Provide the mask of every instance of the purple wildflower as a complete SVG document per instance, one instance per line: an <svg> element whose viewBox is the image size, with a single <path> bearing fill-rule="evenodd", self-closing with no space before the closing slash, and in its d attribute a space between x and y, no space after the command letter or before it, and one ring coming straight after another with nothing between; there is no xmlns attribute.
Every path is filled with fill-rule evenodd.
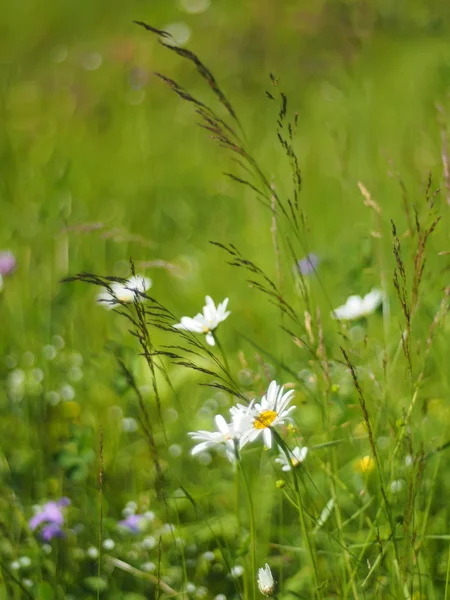
<svg viewBox="0 0 450 600"><path fill-rule="evenodd" d="M62 509L70 504L70 500L66 497L64 497L55 502L53 501L46 503L38 513L34 515L29 522L29 526L32 531L35 531L41 524L43 526L40 532L41 537L47 542L56 537L62 537L64 534L62 528L64 524L64 517Z"/></svg>
<svg viewBox="0 0 450 600"><path fill-rule="evenodd" d="M132 514L125 519L118 522L119 526L129 530L132 533L140 533L142 529L141 525L144 520L145 522L145 515L139 514Z"/></svg>
<svg viewBox="0 0 450 600"><path fill-rule="evenodd" d="M297 261L297 265L298 269L303 276L307 276L313 274L320 262L319 257L314 253L309 253L308 255L301 259Z"/></svg>
<svg viewBox="0 0 450 600"><path fill-rule="evenodd" d="M0 275L2 276L7 275L11 273L15 270L16 266L16 261L15 257L13 253L9 251L2 251L0 254Z"/></svg>
<svg viewBox="0 0 450 600"><path fill-rule="evenodd" d="M43 526L40 532L41 537L45 542L49 542L55 537L64 537L64 533L61 527L54 523L50 523Z"/></svg>

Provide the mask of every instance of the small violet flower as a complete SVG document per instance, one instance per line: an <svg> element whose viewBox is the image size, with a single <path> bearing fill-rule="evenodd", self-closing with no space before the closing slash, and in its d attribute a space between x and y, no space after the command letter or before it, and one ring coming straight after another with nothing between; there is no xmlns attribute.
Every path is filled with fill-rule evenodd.
<svg viewBox="0 0 450 600"><path fill-rule="evenodd" d="M16 266L16 259L14 255L11 251L0 251L0 275L4 276L11 273L15 270Z"/></svg>
<svg viewBox="0 0 450 600"><path fill-rule="evenodd" d="M141 275L136 275L131 277L124 283L114 282L110 284L110 289L106 288L97 296L97 302L103 304L106 309L112 309L123 303L133 303L135 300L140 301L142 300L140 294L144 294L152 285L152 280Z"/></svg>
<svg viewBox="0 0 450 600"><path fill-rule="evenodd" d="M297 267L300 272L303 276L308 276L314 273L318 266L320 262L319 257L314 253L310 253L303 258L297 261Z"/></svg>
<svg viewBox="0 0 450 600"><path fill-rule="evenodd" d="M55 537L63 537L64 533L62 528L64 524L64 515L62 509L66 507L70 504L70 500L66 496L57 501L52 501L47 503L30 519L29 524L30 529L34 531L41 525L43 525L40 531L40 535L44 541L48 542Z"/></svg>
<svg viewBox="0 0 450 600"><path fill-rule="evenodd" d="M118 525L132 533L137 534L143 531L144 527L143 527L146 521L145 515L141 514L131 514L124 519L118 522Z"/></svg>
<svg viewBox="0 0 450 600"><path fill-rule="evenodd" d="M231 313L226 310L228 302L228 297L221 303L219 303L217 307L210 296L205 297L206 304L203 308L203 313L199 313L193 318L185 316L181 318L180 323L174 325L174 328L195 333L202 333L206 335L206 342L213 347L215 344L214 336L211 332L216 329L220 323L224 321Z"/></svg>
<svg viewBox="0 0 450 600"><path fill-rule="evenodd" d="M379 289L373 288L369 293L362 297L358 295L353 295L348 298L345 304L335 309L332 313L333 317L338 320L352 320L359 319L373 313L383 301L384 295Z"/></svg>
<svg viewBox="0 0 450 600"><path fill-rule="evenodd" d="M14 271L16 267L16 260L13 254L9 251L2 251L0 254L0 292L3 288L3 276L8 275Z"/></svg>

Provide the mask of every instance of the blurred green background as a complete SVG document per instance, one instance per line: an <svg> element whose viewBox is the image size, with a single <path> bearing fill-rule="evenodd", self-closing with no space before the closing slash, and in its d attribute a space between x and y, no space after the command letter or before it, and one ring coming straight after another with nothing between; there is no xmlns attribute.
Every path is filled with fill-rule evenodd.
<svg viewBox="0 0 450 600"><path fill-rule="evenodd" d="M288 96L288 114L299 113L296 143L304 184L300 201L308 219L308 247L323 258L322 282L336 307L351 293L365 293L381 279L373 260L378 241L369 232L376 227L356 183L361 180L382 208L383 253L389 280L393 262L389 235L391 217L405 230L404 197L421 208L430 170L436 187L442 186L441 206L448 204L441 157L450 103L450 4L442 1L272 0L171 0L77 3L23 0L3 5L0 18L0 249L9 249L17 256L17 272L5 278L1 299L0 371L5 386L0 398L1 474L15 500L6 492L2 501L6 523L16 500L27 515L32 504L53 496L78 494L77 506L91 507L97 484L99 427L104 426L105 514L119 515L124 502L152 486L146 442L122 428L122 417L137 417L138 409L109 350L118 345L143 385L151 386L124 322L95 304L96 289L78 284L60 284L62 278L82 271L127 277L131 256L140 272L153 279L152 294L179 316L198 313L207 293L219 302L229 295L232 317L223 329L223 341L236 368L242 365L236 352L253 353L242 334L271 349L291 360L294 349L283 350L283 332L266 326L278 315L275 308L257 298L243 278L226 264L226 255L208 241L232 242L274 276L276 270L271 234L271 214L257 203L253 194L221 175L237 169L232 157L214 145L204 130L196 127L196 115L153 74L162 71L208 103L216 101L192 66L161 46L155 37L132 23L135 19L172 32L175 38L198 54L214 74L236 110L245 130L248 147L281 193L289 189L289 169L276 137L277 107L266 98L265 90L273 91L269 73L279 77L279 86ZM193 385L187 372L173 373L181 413L199 408L209 393ZM169 443L189 447L184 425L169 427ZM448 271L447 257L435 261L430 285L436 280ZM16 553L22 529L17 523L17 534L4 556ZM318 286L316 294L326 316L331 309ZM445 229L435 250L446 250L448 234ZM181 474L176 452L171 460L174 478ZM98 514L93 509L91 534Z"/></svg>
<svg viewBox="0 0 450 600"><path fill-rule="evenodd" d="M47 328L60 311L73 311L91 323L90 301L84 289L76 303L67 301L58 279L81 269L120 275L130 254L137 262L159 259L182 266L182 281L156 268L147 270L155 282L155 289L192 297L193 307L199 304L192 291L228 294L216 269L218 254L207 245L208 239L236 240L265 255L269 238L268 215L219 173L232 168L232 163L209 143L204 131L194 128L195 115L152 74L161 70L210 101L211 97L191 67L161 48L154 37L132 23L132 19L143 19L160 28L182 23L190 46L211 67L241 116L251 149L283 189L284 157L276 150L274 108L263 93L270 88L269 72L279 76L291 109L299 112L298 148L305 185L302 199L312 224L310 245L333 256L348 236L342 212L353 213L352 228L358 230L358 214L365 213L355 181L362 180L379 202L400 203L395 181L389 180L390 158L404 178L423 184L430 169L440 170L440 139L437 103L446 107L450 70L447 19L450 9L441 2L248 2L212 1L202 13L189 13L198 4L187 1L115 4L94 2L76 7L57 3L15 5L9 2L2 14L1 53L2 244L16 252L20 268L4 299L14 329L29 333L36 328L36 318ZM14 287L20 286L20 311Z"/></svg>
<svg viewBox="0 0 450 600"><path fill-rule="evenodd" d="M220 253L208 247L207 240L238 241L240 248L271 257L269 216L255 204L254 198L219 175L233 168L233 163L209 142L203 130L195 128L193 111L170 92L153 73L160 70L209 101L212 97L192 68L160 46L155 38L131 22L139 18L161 28L177 25L192 48L214 72L239 113L251 149L282 191L287 172L284 157L276 147L274 106L265 98L264 90L270 88L269 73L274 72L288 96L290 110L300 112L297 144L304 180L303 202L311 224L310 247L330 257L353 252L348 246L349 213L353 238L366 235L365 211L355 182L362 180L380 204L388 206L393 216L401 206L401 192L389 173L397 170L411 187L411 196L422 190L430 170L441 172L438 103L446 109L450 68L448 33L449 6L441 2L290 2L214 0L210 3L165 1L110 4L8 3L2 12L0 44L1 67L1 244L17 253L19 269L2 300L10 330L20 339L52 334L51 329L76 320L79 333L90 327L101 328L108 317L90 309L93 301L86 290L62 289L58 281L67 274L83 270L120 275L126 274L129 255L138 263L162 259L180 268L173 271L151 266L146 272L173 309L187 314L202 301L204 293L222 296L230 294L224 287ZM257 327L250 310L244 321ZM236 301L248 292L234 289Z"/></svg>

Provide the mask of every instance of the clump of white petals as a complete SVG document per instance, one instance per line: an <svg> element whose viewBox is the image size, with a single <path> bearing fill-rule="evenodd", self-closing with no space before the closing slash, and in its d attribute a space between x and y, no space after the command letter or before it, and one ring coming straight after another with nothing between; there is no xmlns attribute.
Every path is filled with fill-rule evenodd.
<svg viewBox="0 0 450 600"><path fill-rule="evenodd" d="M282 425L286 422L293 422L289 414L295 409L295 405L287 408L295 393L292 389L284 394L284 387L277 385L276 381L272 381L266 393L262 398L260 403L252 403L247 407L238 405L230 410L234 420L239 421L240 425L240 446L241 450L248 442L253 442L262 434L264 442L267 448L272 448L272 428L278 425Z"/></svg>
<svg viewBox="0 0 450 600"><path fill-rule="evenodd" d="M199 313L193 318L185 316L181 318L181 322L173 326L174 328L191 332L205 334L206 336L206 342L213 347L215 343L214 337L212 333L218 326L222 322L232 313L226 310L229 298L227 298L221 303L219 303L217 307L210 296L205 297L206 304L203 308L203 313Z"/></svg>
<svg viewBox="0 0 450 600"><path fill-rule="evenodd" d="M140 293L144 293L152 286L152 281L148 278L141 275L137 275L130 277L125 283L111 282L110 289L106 288L97 297L97 302L102 304L106 308L111 310L122 303L132 303L136 300L138 301L142 300Z"/></svg>
<svg viewBox="0 0 450 600"><path fill-rule="evenodd" d="M333 317L338 320L355 320L369 315L373 313L383 301L384 296L382 291L374 287L370 292L363 297L357 295L353 295L348 298L345 304L335 309L332 313Z"/></svg>
<svg viewBox="0 0 450 600"><path fill-rule="evenodd" d="M195 432L190 432L189 434L193 440L200 442L192 448L191 453L193 456L215 447L224 447L226 452L227 457L232 463L235 459L235 449L234 440L236 436L233 422L228 424L222 415L216 415L215 420L217 431L213 432L202 430Z"/></svg>
<svg viewBox="0 0 450 600"><path fill-rule="evenodd" d="M272 428L287 422L292 423L290 415L296 406L287 407L294 394L293 390L284 393L284 387L277 385L276 381L272 381L265 396L256 404L254 400L248 405L237 404L230 409L231 421L227 422L222 415L216 415L215 420L217 431L207 431L203 430L188 433L192 439L198 442L191 451L191 455L197 455L212 448L224 449L230 462L235 462L239 450L243 448L247 443L256 440L261 433L265 444L270 449L272 445ZM283 470L289 470L297 466L306 456L308 449L296 447L288 459L284 454Z"/></svg>
<svg viewBox="0 0 450 600"><path fill-rule="evenodd" d="M259 568L258 573L257 581L259 590L263 594L268 597L272 596L275 590L275 583L269 565L266 563L264 568Z"/></svg>
<svg viewBox="0 0 450 600"><path fill-rule="evenodd" d="M308 451L308 447L302 447L296 446L293 450L289 450L287 456L284 451L280 449L280 453L279 457L275 458L275 462L282 465L282 471L286 472L296 468L304 461L307 455Z"/></svg>

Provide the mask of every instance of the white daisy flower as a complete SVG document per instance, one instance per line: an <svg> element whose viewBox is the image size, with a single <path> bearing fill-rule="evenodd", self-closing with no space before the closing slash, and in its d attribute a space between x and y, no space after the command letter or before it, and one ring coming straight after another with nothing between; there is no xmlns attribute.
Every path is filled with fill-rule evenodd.
<svg viewBox="0 0 450 600"><path fill-rule="evenodd" d="M125 283L112 282L110 286L110 290L107 288L97 296L97 302L103 304L108 309L114 308L122 303L132 303L136 299L139 301L143 299L135 292L145 293L151 286L153 281L141 275L131 276Z"/></svg>
<svg viewBox="0 0 450 600"><path fill-rule="evenodd" d="M280 449L280 453L279 457L275 459L275 462L282 465L282 471L289 471L298 467L305 459L308 452L308 448L296 446L292 451L290 449L287 457L284 451Z"/></svg>
<svg viewBox="0 0 450 600"><path fill-rule="evenodd" d="M338 320L352 320L367 316L373 313L383 301L383 293L380 289L373 288L370 292L363 297L357 295L353 295L348 298L345 304L335 309L332 313L333 317Z"/></svg>
<svg viewBox="0 0 450 600"><path fill-rule="evenodd" d="M214 302L210 296L205 297L206 304L203 308L203 313L199 313L193 318L184 316L178 324L174 325L174 328L197 333L202 333L206 335L206 341L209 345L214 346L215 342L212 331L216 329L220 323L224 321L231 313L226 310L228 302L228 297L216 307Z"/></svg>
<svg viewBox="0 0 450 600"><path fill-rule="evenodd" d="M261 433L263 436L264 444L270 449L272 445L272 427L283 424L287 421L293 422L289 415L295 409L295 405L287 408L295 392L292 389L284 394L284 387L277 385L276 381L272 381L265 396L263 396L260 403L250 404L247 408L240 405L231 410L234 419L239 421L241 430L240 443L240 449L246 444L255 440Z"/></svg>
<svg viewBox="0 0 450 600"><path fill-rule="evenodd" d="M254 411L253 413L254 399L247 405L238 404L230 409L230 414L231 414L235 439L240 440L242 434L249 430L252 426L254 419Z"/></svg>
<svg viewBox="0 0 450 600"><path fill-rule="evenodd" d="M266 563L264 568L259 568L258 573L257 581L260 592L264 595L269 597L272 596L275 590L275 582L270 569L269 565Z"/></svg>
<svg viewBox="0 0 450 600"><path fill-rule="evenodd" d="M235 459L235 433L233 423L227 423L222 415L216 415L215 420L216 426L218 431L212 432L201 430L197 432L189 432L189 434L193 440L201 442L192 448L191 453L194 456L214 447L224 447L226 452L227 458L233 463Z"/></svg>

